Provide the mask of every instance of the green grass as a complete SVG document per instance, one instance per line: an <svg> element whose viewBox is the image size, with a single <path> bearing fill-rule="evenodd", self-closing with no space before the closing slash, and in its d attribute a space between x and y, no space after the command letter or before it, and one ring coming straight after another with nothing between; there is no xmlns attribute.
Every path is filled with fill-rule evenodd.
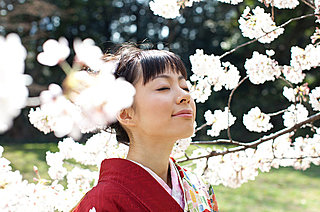
<svg viewBox="0 0 320 212"><path fill-rule="evenodd" d="M320 166L313 166L305 171L298 171L291 168L272 169L269 173L261 173L257 176L255 181L251 181L242 185L240 188L235 189L227 188L223 186L215 186L215 191L218 201L220 212L308 212L320 212ZM33 171L33 165L38 166L41 177L49 179L47 173L48 168L45 162L45 155L46 151L57 152L57 144L36 144L8 145L4 146L4 156L11 161L14 169L20 170L25 179L31 182L35 175Z"/></svg>
<svg viewBox="0 0 320 212"><path fill-rule="evenodd" d="M215 186L215 191L221 212L231 211L242 212L302 212L320 212L320 167L313 166L305 171L298 171L291 168L272 169L269 173L261 173L257 176L255 181L251 181L242 185L240 188L232 189L221 186Z"/></svg>
<svg viewBox="0 0 320 212"><path fill-rule="evenodd" d="M4 149L3 156L11 161L11 165L14 170L19 170L23 177L30 182L33 182L33 178L36 176L33 170L33 166L38 166L40 176L45 179L49 179L48 170L48 166L46 163L46 152L49 151L54 152L58 151L57 144L53 143L31 143L29 144L7 145L3 145Z"/></svg>

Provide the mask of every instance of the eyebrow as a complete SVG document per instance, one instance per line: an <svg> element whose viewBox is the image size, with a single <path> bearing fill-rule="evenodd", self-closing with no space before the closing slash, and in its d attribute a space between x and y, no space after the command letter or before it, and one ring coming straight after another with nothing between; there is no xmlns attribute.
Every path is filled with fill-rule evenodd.
<svg viewBox="0 0 320 212"><path fill-rule="evenodd" d="M162 74L163 75L158 75L152 78L152 80L159 78L171 79L172 77L171 76ZM185 79L183 75L180 75L178 78L179 81L183 79Z"/></svg>

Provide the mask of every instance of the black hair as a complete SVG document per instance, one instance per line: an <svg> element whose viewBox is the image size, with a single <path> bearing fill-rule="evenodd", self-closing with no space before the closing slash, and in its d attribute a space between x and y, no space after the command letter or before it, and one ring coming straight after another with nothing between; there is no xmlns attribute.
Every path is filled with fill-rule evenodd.
<svg viewBox="0 0 320 212"><path fill-rule="evenodd" d="M118 60L118 65L114 73L115 78L123 77L123 78L132 84L135 85L140 78L143 77L143 83L144 85L155 77L164 73L169 70L182 75L187 80L187 74L186 69L182 61L178 56L171 52L163 50L148 50L140 49L136 46L132 44L125 44L118 49L115 54L106 54L104 58L105 61ZM109 126L116 131L116 135L118 142L129 144L130 140L128 134L118 121Z"/></svg>

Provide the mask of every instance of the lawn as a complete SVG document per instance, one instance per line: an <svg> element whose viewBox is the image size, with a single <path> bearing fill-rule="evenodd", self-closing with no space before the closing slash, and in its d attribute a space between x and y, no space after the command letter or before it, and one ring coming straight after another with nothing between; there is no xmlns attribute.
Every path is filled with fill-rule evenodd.
<svg viewBox="0 0 320 212"><path fill-rule="evenodd" d="M320 167L314 166L305 171L298 171L291 168L286 168L274 169L268 173L261 173L254 181L244 184L239 188L235 189L228 188L221 186L215 186L215 191L219 204L220 212L296 212L320 212ZM4 156L11 161L14 169L20 170L24 177L30 181L34 178L33 167L35 164L39 169L40 175L44 178L48 178L47 170L47 166L45 162L45 151L57 151L57 145L53 143L48 144L33 144L11 145L4 145Z"/></svg>

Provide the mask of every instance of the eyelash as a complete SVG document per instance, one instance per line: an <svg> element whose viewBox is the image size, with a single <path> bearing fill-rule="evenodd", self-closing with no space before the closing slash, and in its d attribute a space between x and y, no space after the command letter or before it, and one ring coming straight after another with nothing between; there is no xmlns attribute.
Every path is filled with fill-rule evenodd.
<svg viewBox="0 0 320 212"><path fill-rule="evenodd" d="M166 90L171 88L168 87L165 87L157 89L157 91L161 91ZM187 88L181 88L184 90L188 92L189 92L191 91Z"/></svg>
<svg viewBox="0 0 320 212"><path fill-rule="evenodd" d="M157 89L157 91L161 91L166 90L171 88L168 87L165 87Z"/></svg>

